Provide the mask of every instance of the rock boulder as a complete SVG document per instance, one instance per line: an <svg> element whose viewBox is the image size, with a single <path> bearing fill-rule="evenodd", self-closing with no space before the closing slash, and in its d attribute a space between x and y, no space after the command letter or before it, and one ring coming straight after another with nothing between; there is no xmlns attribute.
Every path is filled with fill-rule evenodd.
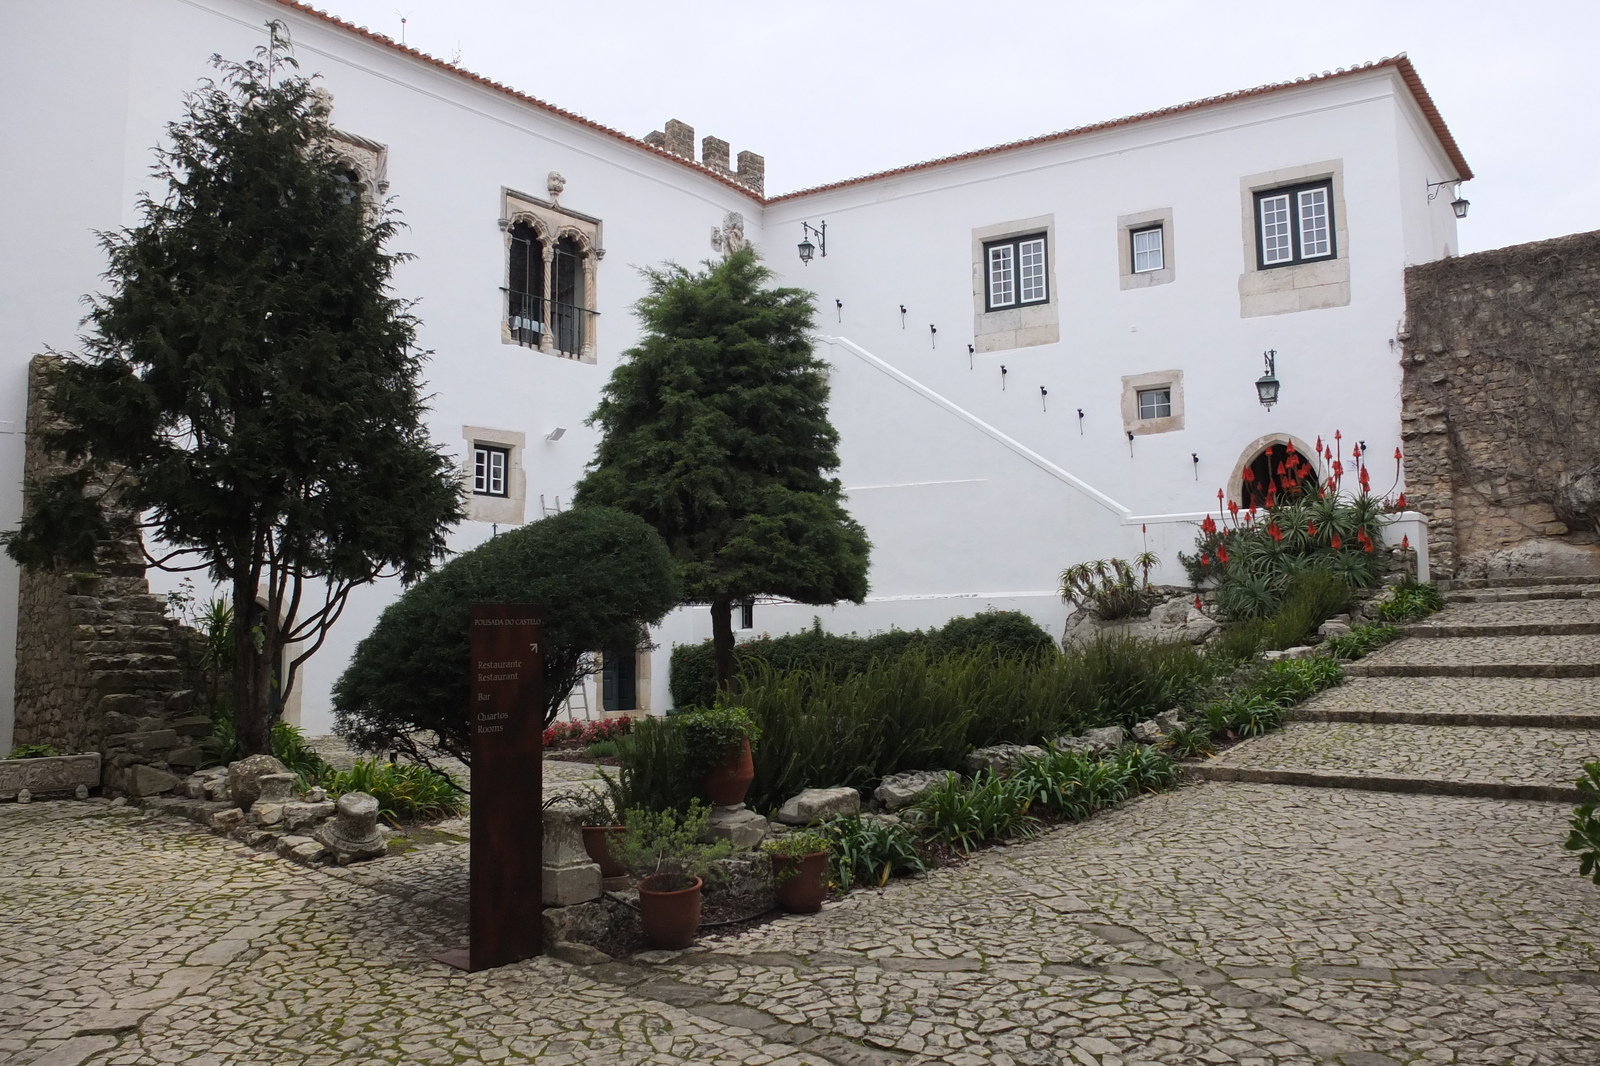
<svg viewBox="0 0 1600 1066"><path fill-rule="evenodd" d="M949 776L949 771L912 771L888 776L882 779L873 796L891 812L910 805L923 795L944 783Z"/></svg>
<svg viewBox="0 0 1600 1066"><path fill-rule="evenodd" d="M260 754L248 756L229 765L228 782L230 798L243 810L247 811L261 796L260 778L264 776L287 774L287 769L279 760L269 755Z"/></svg>
<svg viewBox="0 0 1600 1066"><path fill-rule="evenodd" d="M808 789L786 801L780 808L776 816L778 821L788 825L805 825L839 815L852 815L860 813L861 794L853 788L830 788L826 789Z"/></svg>

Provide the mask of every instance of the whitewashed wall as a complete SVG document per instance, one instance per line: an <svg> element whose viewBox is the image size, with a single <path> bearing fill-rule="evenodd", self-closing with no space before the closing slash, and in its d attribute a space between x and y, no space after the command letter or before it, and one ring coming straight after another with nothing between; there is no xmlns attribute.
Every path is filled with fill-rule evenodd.
<svg viewBox="0 0 1600 1066"><path fill-rule="evenodd" d="M927 626L984 608L1021 608L1059 635L1063 610L1054 593L1057 572L1073 561L1152 548L1163 556L1156 580L1181 581L1175 551L1193 541L1189 521L1156 519L1206 509L1250 442L1275 430L1309 439L1337 428L1387 456L1398 441L1399 369L1390 343L1403 313L1401 270L1455 248L1448 195L1427 204L1424 185L1449 169L1397 77L1385 70L768 205L705 175L265 0L63 0L0 8L0 26L14 45L0 75L4 99L37 101L0 117L6 202L31 206L0 219L0 486L0 529L18 520L26 359L47 347L73 348L81 294L97 289L104 262L93 232L136 222L136 193L150 187L150 151L215 52L241 58L264 39L267 18L286 18L304 71L318 73L333 96L336 127L388 146L388 182L408 227L394 245L417 256L397 273L398 292L421 297L434 437L465 459L464 425L526 433L527 519L539 518L539 495L568 500L597 439L583 424L620 353L638 337L629 307L645 291L636 267L710 257L709 231L734 210L784 281L815 290L832 378L849 505L874 539L871 599L860 607L757 606L756 631L781 632L821 621L839 632ZM550 170L568 179L561 205L604 220L598 362L591 366L500 343L503 186L542 197ZM1242 176L1331 159L1342 161L1352 298L1347 307L1243 319L1238 280L1245 261L1240 185ZM1061 341L967 358L973 329L973 230L1042 214L1053 216L1052 265ZM363 588L303 677L302 722L314 732L329 727L328 690L396 587ZM1160 208L1172 209L1172 284L1128 290L1118 287L1117 216ZM1185 429L1136 439L1131 457L1120 414L1121 376L1172 369L1184 371ZM710 636L705 609L683 609L662 625L649 684L651 708L669 707L666 661L672 644ZM0 572L0 746L9 742L16 575L7 563ZM1265 348L1277 348L1284 399L1268 413L1252 389ZM802 220L828 221L828 255L802 268L794 252ZM450 539L459 551L491 535L489 524L465 523Z"/></svg>

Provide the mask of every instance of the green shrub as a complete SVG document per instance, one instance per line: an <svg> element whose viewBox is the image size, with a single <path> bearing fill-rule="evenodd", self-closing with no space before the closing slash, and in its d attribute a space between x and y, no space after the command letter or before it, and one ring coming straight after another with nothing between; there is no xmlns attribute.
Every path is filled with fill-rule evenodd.
<svg viewBox="0 0 1600 1066"><path fill-rule="evenodd" d="M1063 655L1056 666L1065 676L1063 696L1077 712L1074 716L1091 726L1119 724L1126 728L1177 705L1186 704L1197 698L1211 680L1212 672L1204 654L1186 642L1152 641L1110 634Z"/></svg>
<svg viewBox="0 0 1600 1066"><path fill-rule="evenodd" d="M1254 660L1272 641L1274 634L1273 620L1269 617L1256 617L1227 622L1207 646L1206 654L1223 669L1233 664Z"/></svg>
<svg viewBox="0 0 1600 1066"><path fill-rule="evenodd" d="M1578 853L1580 875L1592 878L1600 886L1600 813L1600 761L1584 764L1584 775L1575 782L1583 798L1582 804L1576 808L1568 837L1564 843L1564 848Z"/></svg>
<svg viewBox="0 0 1600 1066"><path fill-rule="evenodd" d="M1090 605L1103 620L1116 620L1147 609L1158 599L1149 589L1148 572L1156 563L1156 556L1146 551L1131 563L1117 558L1098 560L1076 564L1061 572L1059 594L1064 601L1080 605ZM1140 583L1133 572L1136 565L1144 568L1144 582Z"/></svg>
<svg viewBox="0 0 1600 1066"><path fill-rule="evenodd" d="M657 811L636 808L626 811L626 832L610 840L611 856L636 877L664 874L676 875L686 888L691 878L711 879L715 871L714 863L733 854L732 844L728 841L707 842L702 840L712 811L698 801L693 801L684 812L669 809Z"/></svg>
<svg viewBox="0 0 1600 1066"><path fill-rule="evenodd" d="M27 759L57 757L62 753L54 746L47 744L24 744L14 746L7 757L11 759Z"/></svg>
<svg viewBox="0 0 1600 1066"><path fill-rule="evenodd" d="M661 537L639 517L605 507L579 507L507 531L456 557L411 586L385 610L332 690L337 732L362 750L403 752L419 763L449 755L471 765L469 621L474 604L540 604L544 693L543 726L550 724L576 680L592 669L594 651L638 645L644 624L658 620L679 601L677 569Z"/></svg>
<svg viewBox="0 0 1600 1066"><path fill-rule="evenodd" d="M1400 634L1398 627L1382 623L1356 626L1345 636L1328 639L1321 647L1324 651L1338 659L1359 659L1380 647L1399 638Z"/></svg>
<svg viewBox="0 0 1600 1066"><path fill-rule="evenodd" d="M1305 659L1276 661L1252 680L1249 687L1263 697L1286 706L1301 702L1320 691L1344 681L1344 669L1335 661L1322 656Z"/></svg>
<svg viewBox="0 0 1600 1066"><path fill-rule="evenodd" d="M1169 750L1175 757L1184 759L1204 757L1215 753L1215 746L1210 733L1206 730L1189 727L1180 727L1171 731L1166 738L1166 743Z"/></svg>
<svg viewBox="0 0 1600 1066"><path fill-rule="evenodd" d="M1032 798L1027 782L986 772L968 783L955 774L917 800L915 808L921 815L920 829L932 839L969 852L980 843L1016 836L1031 836L1038 831L1038 819L1029 814Z"/></svg>
<svg viewBox="0 0 1600 1066"><path fill-rule="evenodd" d="M1204 707L1203 712L1213 735L1246 738L1257 736L1280 729L1284 723L1285 709L1283 705L1257 693L1246 690L1234 692Z"/></svg>
<svg viewBox="0 0 1600 1066"><path fill-rule="evenodd" d="M865 672L876 662L886 662L914 650L933 658L965 654L987 647L998 657L1048 657L1056 651L1052 637L1026 614L1011 611L996 611L952 619L942 627L924 631L891 630L865 637L825 633L817 619L809 630L777 637L762 637L739 644L735 649L736 667L741 674L750 674L763 666L778 673L806 670L842 678ZM680 707L710 706L716 701L714 655L710 641L673 647L670 665L670 686L675 704Z"/></svg>
<svg viewBox="0 0 1600 1066"><path fill-rule="evenodd" d="M1128 787L1132 792L1157 792L1169 790L1177 782L1177 770L1169 756L1150 745L1128 745L1113 755L1111 761L1126 778Z"/></svg>
<svg viewBox="0 0 1600 1066"><path fill-rule="evenodd" d="M617 756L619 752L619 747L617 742L613 740L606 740L592 743L586 746L584 750L585 756L589 758L604 758Z"/></svg>
<svg viewBox="0 0 1600 1066"><path fill-rule="evenodd" d="M619 765L616 787L620 809L639 808L650 810L686 810L697 797L701 778L692 776L690 755L684 742L684 736L672 719L640 716L632 733L617 740Z"/></svg>
<svg viewBox="0 0 1600 1066"><path fill-rule="evenodd" d="M1418 583L1410 579L1394 588L1391 598L1379 604L1375 611L1376 617L1382 622L1403 622L1441 611L1445 604L1438 587L1430 583Z"/></svg>
<svg viewBox="0 0 1600 1066"><path fill-rule="evenodd" d="M1272 614L1267 647L1276 650L1306 645L1329 617L1349 611L1353 598L1351 586L1338 574L1313 570L1294 574L1287 582L1284 596Z"/></svg>
<svg viewBox="0 0 1600 1066"><path fill-rule="evenodd" d="M748 738L754 750L762 732L748 710L742 707L714 707L696 709L676 716L668 721L683 734L683 749L689 754L688 773L697 779L702 778L723 762L729 748Z"/></svg>
<svg viewBox="0 0 1600 1066"><path fill-rule="evenodd" d="M859 883L882 887L893 875L923 872L927 867L917 848L914 836L904 825L887 825L851 816L832 819L821 826L819 831L831 840L831 880L842 890Z"/></svg>
<svg viewBox="0 0 1600 1066"><path fill-rule="evenodd" d="M456 816L465 810L464 795L458 784L449 776L430 767L411 763L393 763L374 759L356 761L349 770L330 771L323 781L324 788L335 798L349 792L365 792L378 799L380 816L394 824L404 821L431 820Z"/></svg>
<svg viewBox="0 0 1600 1066"><path fill-rule="evenodd" d="M272 755L282 762L289 772L296 775L298 787L303 791L311 786L320 782L332 772L332 768L309 743L301 729L280 721L273 724L270 736Z"/></svg>

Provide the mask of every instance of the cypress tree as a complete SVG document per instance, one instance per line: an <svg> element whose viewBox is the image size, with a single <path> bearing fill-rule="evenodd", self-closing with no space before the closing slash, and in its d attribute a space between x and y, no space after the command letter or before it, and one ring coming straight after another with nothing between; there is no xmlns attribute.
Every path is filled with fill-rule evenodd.
<svg viewBox="0 0 1600 1066"><path fill-rule="evenodd" d="M732 607L755 596L777 596L808 604L860 602L866 596L869 544L863 529L844 509L842 486L836 477L838 435L827 416L828 388L824 363L814 354L809 335L814 313L812 293L767 285L772 276L748 246L696 273L674 264L645 271L650 290L635 307L645 334L613 374L589 423L600 426L604 436L574 499L617 507L641 516L661 533L680 569L686 603L707 603L711 610L718 687L727 691L734 675Z"/></svg>

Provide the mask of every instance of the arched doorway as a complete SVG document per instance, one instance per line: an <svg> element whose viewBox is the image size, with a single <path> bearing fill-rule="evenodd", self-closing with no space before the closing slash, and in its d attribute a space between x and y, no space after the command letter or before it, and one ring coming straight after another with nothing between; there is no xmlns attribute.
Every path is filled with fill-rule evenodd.
<svg viewBox="0 0 1600 1066"><path fill-rule="evenodd" d="M1274 503L1302 491L1313 491L1320 482L1311 445L1286 434L1278 433L1259 438L1244 449L1234 469L1228 488L1228 498L1239 503L1241 508L1266 508L1269 496Z"/></svg>

